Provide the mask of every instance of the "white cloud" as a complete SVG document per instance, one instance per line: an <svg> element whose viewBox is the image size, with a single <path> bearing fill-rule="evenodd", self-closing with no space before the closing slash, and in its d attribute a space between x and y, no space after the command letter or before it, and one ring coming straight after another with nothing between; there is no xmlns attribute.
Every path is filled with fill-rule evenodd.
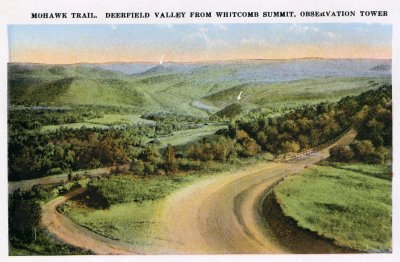
<svg viewBox="0 0 400 262"><path fill-rule="evenodd" d="M310 33L315 33L321 31L318 28L310 26L304 25L293 24L289 27L289 31L295 34L300 34L307 33L312 32Z"/></svg>
<svg viewBox="0 0 400 262"><path fill-rule="evenodd" d="M222 24L216 24L216 26L219 30L224 31L228 31L228 27L226 25Z"/></svg>
<svg viewBox="0 0 400 262"><path fill-rule="evenodd" d="M167 23L163 24L158 24L158 26L162 28L166 28L170 29L173 28L173 24Z"/></svg>
<svg viewBox="0 0 400 262"><path fill-rule="evenodd" d="M325 32L322 34L330 39L334 39L340 37L340 35L336 33L332 32Z"/></svg>
<svg viewBox="0 0 400 262"><path fill-rule="evenodd" d="M243 45L263 47L272 46L273 44L277 44L279 42L279 38L271 39L273 40L268 40L264 38L258 38L253 37L249 38L243 38L240 40L240 44Z"/></svg>
<svg viewBox="0 0 400 262"><path fill-rule="evenodd" d="M201 41L207 45L207 47L226 47L229 45L228 42L225 41L220 39L211 39L208 35L208 29L204 27L199 27L196 31L190 34L186 35L187 36L183 39L186 41Z"/></svg>

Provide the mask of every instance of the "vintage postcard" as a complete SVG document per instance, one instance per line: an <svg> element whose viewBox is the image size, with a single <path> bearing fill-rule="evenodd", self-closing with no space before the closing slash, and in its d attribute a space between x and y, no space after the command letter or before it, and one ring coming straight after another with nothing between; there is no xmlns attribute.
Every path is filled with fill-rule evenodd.
<svg viewBox="0 0 400 262"><path fill-rule="evenodd" d="M5 260L23 256L55 256L61 260L73 254L75 260L99 254L100 258L143 259L142 255L208 255L202 259L215 259L214 255L260 255L250 258L289 259L288 254L305 255L311 259L359 259L391 261L397 256L397 220L396 141L398 127L393 112L398 94L393 87L398 81L399 10L393 1L350 5L344 1L323 6L307 1L289 6L277 3L273 5L251 1L231 6L228 1L217 4L206 3L192 6L182 1L167 1L163 4L144 0L136 3L114 1L115 6L96 6L92 0L73 7L64 0L60 6L45 0L46 8L24 1L9 4L1 24L6 46L2 52L4 102L2 110L3 130L3 195L4 227L2 232ZM157 259L189 259L185 256L158 256Z"/></svg>

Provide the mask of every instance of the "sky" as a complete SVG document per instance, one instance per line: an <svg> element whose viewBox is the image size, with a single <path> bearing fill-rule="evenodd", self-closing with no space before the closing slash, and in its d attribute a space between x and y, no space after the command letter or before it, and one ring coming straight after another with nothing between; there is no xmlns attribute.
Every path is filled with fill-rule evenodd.
<svg viewBox="0 0 400 262"><path fill-rule="evenodd" d="M123 62L159 62L163 56L165 62L189 62L235 60L248 59L287 59L311 57L328 58L357 58L390 59L392 55L391 39L392 35L392 26L381 24L350 24L336 23L334 24L157 24L149 25L145 24L115 25L12 25L8 27L10 58L10 62L22 62L58 64Z"/></svg>

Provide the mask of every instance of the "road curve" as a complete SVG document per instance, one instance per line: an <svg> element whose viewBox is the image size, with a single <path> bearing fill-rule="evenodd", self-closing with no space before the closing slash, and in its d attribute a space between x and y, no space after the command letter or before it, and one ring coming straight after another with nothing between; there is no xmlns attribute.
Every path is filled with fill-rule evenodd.
<svg viewBox="0 0 400 262"><path fill-rule="evenodd" d="M57 211L57 207L73 197L84 192L85 188L79 188L64 196L61 196L54 199L42 206L42 210L41 225L57 238L71 245L83 248L83 249L90 250L96 254L103 255L124 255L137 254L135 251L130 249L129 247L117 242L98 235L74 223L68 218Z"/></svg>
<svg viewBox="0 0 400 262"><path fill-rule="evenodd" d="M285 247L270 239L264 232L261 219L256 211L259 207L265 192L272 188L275 184L287 175L299 172L310 165L328 157L329 149L333 145L303 159L285 163L272 162L259 164L233 174L215 177L192 185L177 192L166 199L165 206L159 221L163 226L157 237L163 240L150 249L152 254L245 254L268 253L291 253ZM57 198L45 204L42 208L41 225L57 238L69 244L92 251L96 254L107 255L125 255L142 253L130 245L115 241L101 236L74 223L68 218L57 211L57 207L69 199L81 193L86 189L78 189L68 194ZM334 144L348 144L355 138L355 131L350 131ZM156 235L159 229L154 229Z"/></svg>
<svg viewBox="0 0 400 262"><path fill-rule="evenodd" d="M160 253L181 254L249 254L272 253L291 253L288 249L269 238L262 226L260 214L256 212L265 193L287 175L297 173L308 166L328 157L330 147L339 144L348 144L355 138L355 131L350 131L333 145L302 159L286 163L275 163L263 164L238 173L215 178L198 183L184 189L171 196L167 200L162 219L166 227L167 240Z"/></svg>

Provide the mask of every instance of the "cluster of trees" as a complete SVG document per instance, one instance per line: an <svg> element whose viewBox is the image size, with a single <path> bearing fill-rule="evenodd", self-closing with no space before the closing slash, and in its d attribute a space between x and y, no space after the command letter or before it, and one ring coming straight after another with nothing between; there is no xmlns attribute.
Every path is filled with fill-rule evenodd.
<svg viewBox="0 0 400 262"><path fill-rule="evenodd" d="M143 138L137 134L136 129L80 129L61 129L53 133L41 134L26 133L9 137L9 180L31 179L40 176L55 174L75 170L86 169L125 164L128 164L140 151L144 143Z"/></svg>
<svg viewBox="0 0 400 262"><path fill-rule="evenodd" d="M16 236L27 241L36 240L36 237L41 216L41 209L40 205L37 201L32 193L28 192L15 191L14 193L9 196L9 211L8 215L9 223L9 232L10 236Z"/></svg>
<svg viewBox="0 0 400 262"><path fill-rule="evenodd" d="M103 115L102 111L96 110L87 110L84 108L76 108L72 109L66 108L49 108L45 107L41 108L29 108L13 109L9 111L9 117L8 121L9 125L9 131L13 134L23 132L29 130L33 130L38 129L46 125L59 125L63 124L83 122L87 119L91 119L96 118L104 116Z"/></svg>
<svg viewBox="0 0 400 262"><path fill-rule="evenodd" d="M340 120L337 114L337 109L334 104L328 103L323 103L315 106L304 106L284 115L275 118L263 117L256 120L238 122L235 126L231 127L230 134L232 136L244 131L252 139L264 150L276 154L282 154L290 152L296 152L305 149L311 148L326 142L336 137L341 133L348 128L348 125L341 125Z"/></svg>
<svg viewBox="0 0 400 262"><path fill-rule="evenodd" d="M348 120L357 131L357 135L356 140L349 146L339 146L333 147L330 151L332 161L344 162L359 161L369 163L383 163L389 159L392 145L392 109L391 86L383 86L377 90L366 92L355 98L346 98L338 103L343 106L343 114L347 114L351 115Z"/></svg>
<svg viewBox="0 0 400 262"><path fill-rule="evenodd" d="M391 156L390 149L387 147L381 146L377 147L369 140L357 140L348 146L339 145L334 147L330 149L330 160L336 162L352 162L356 161L361 162L373 164L380 164L384 163L389 160Z"/></svg>
<svg viewBox="0 0 400 262"><path fill-rule="evenodd" d="M168 144L166 148L162 154L161 154L159 149L153 145L149 145L145 147L131 163L131 171L136 175L146 176L155 175L172 175L178 172L179 169L178 164L176 157L176 153L174 148L172 145Z"/></svg>
<svg viewBox="0 0 400 262"><path fill-rule="evenodd" d="M141 118L156 121L155 131L157 135L170 135L174 131L189 129L201 127L206 120L203 118L187 115L165 112L158 112L154 113L146 114L142 115Z"/></svg>
<svg viewBox="0 0 400 262"><path fill-rule="evenodd" d="M385 85L376 90L367 91L358 96L345 97L337 103L323 103L313 106L304 106L279 117L274 118L264 117L254 120L237 122L236 124L230 127L229 134L231 138L244 131L264 150L277 154L281 153L294 152L314 147L324 143L336 137L349 128L354 128L358 131L357 140L368 141L362 143L371 143L376 150L377 154L381 154L384 150L380 147L390 147L392 138L391 86Z"/></svg>

